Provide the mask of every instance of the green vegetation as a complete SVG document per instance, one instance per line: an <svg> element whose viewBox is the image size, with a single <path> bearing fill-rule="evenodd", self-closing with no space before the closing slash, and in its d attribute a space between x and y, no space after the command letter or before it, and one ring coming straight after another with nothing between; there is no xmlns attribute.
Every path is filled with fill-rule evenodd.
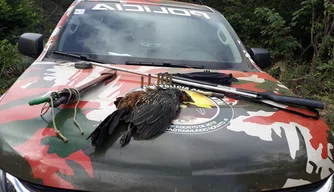
<svg viewBox="0 0 334 192"><path fill-rule="evenodd" d="M272 53L273 65L265 70L278 79L299 95L324 100L328 107L321 113L328 124L334 129L334 106L334 75L331 74L334 70L334 0L285 0L279 1L249 0L245 1L239 0L203 0L205 4L221 11L231 24L247 47L260 47L267 48ZM18 52L16 46L19 35L27 31L43 33L47 38L66 9L71 4L72 0L61 0L57 1L47 0L0 0L0 95L6 90L26 68L32 60L22 56Z"/></svg>
<svg viewBox="0 0 334 192"><path fill-rule="evenodd" d="M17 45L18 39L21 34L25 32L35 32L44 34L47 39L54 29L54 28L67 8L73 1L71 0L58 0L56 4L53 0L0 0L0 95L4 93L31 63L34 59L23 56L18 52Z"/></svg>

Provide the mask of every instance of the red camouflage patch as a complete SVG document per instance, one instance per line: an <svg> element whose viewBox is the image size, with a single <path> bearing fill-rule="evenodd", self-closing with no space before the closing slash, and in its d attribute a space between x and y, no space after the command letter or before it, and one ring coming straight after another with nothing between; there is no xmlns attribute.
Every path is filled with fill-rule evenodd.
<svg viewBox="0 0 334 192"><path fill-rule="evenodd" d="M259 78L275 82L279 82L277 80L268 74L267 73L257 72L244 72L238 71L226 70L222 70L219 72L226 73L232 73L233 77L237 78L246 77L251 77L253 75L257 75L258 77Z"/></svg>
<svg viewBox="0 0 334 192"><path fill-rule="evenodd" d="M257 92L264 92L267 90L260 89L255 87L259 85L258 83L252 82L248 82L250 83L239 84L235 84L231 86L231 87L243 89Z"/></svg>
<svg viewBox="0 0 334 192"><path fill-rule="evenodd" d="M70 189L74 189L73 185L59 176L58 172L65 175L72 176L74 175L74 171L66 162L66 160L70 160L75 162L81 165L91 178L93 174L92 164L89 157L80 150L73 153L65 158L61 158L56 153L48 154L49 145L41 145L42 139L47 137L56 136L54 129L50 128L41 128L27 141L20 145L15 147L15 150L23 156L28 162L32 168L33 177L37 179L42 179L44 184L48 186L54 187L58 187Z"/></svg>
<svg viewBox="0 0 334 192"><path fill-rule="evenodd" d="M322 158L325 159L328 157L328 141L327 139L328 135L327 131L331 131L328 125L322 120L321 119L317 120L309 118L305 118L298 115L292 114L282 110L281 110L268 117L262 116L256 116L250 117L244 120L244 122L248 122L265 125L271 125L278 122L284 123L288 124L294 122L303 126L310 130L310 133L312 137L310 140L311 145L316 151L319 147L321 143L323 147L322 150Z"/></svg>
<svg viewBox="0 0 334 192"><path fill-rule="evenodd" d="M33 119L39 116L40 116L41 108L41 106L30 106L27 104L25 105L23 105L6 109L0 110L0 125L3 124L16 121L28 120ZM19 113L18 111L22 111L24 113Z"/></svg>

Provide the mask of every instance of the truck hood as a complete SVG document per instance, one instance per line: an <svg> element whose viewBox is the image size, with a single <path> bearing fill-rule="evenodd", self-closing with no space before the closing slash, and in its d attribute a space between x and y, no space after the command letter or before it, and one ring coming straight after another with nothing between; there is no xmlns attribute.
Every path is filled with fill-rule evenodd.
<svg viewBox="0 0 334 192"><path fill-rule="evenodd" d="M21 76L2 98L0 105L0 168L20 179L36 184L59 188L95 191L113 190L118 191L232 191L239 190L243 191L279 189L312 183L328 177L334 169L333 158L333 136L327 124L322 120L309 119L262 104L229 98L211 98L191 93L195 102L183 107L172 128L157 138L143 141L133 138L128 146L121 148L119 142L120 132L110 139L103 149L95 150L86 138L102 120L116 109L113 103L116 98L140 87L140 76L119 71L116 79L96 87L82 95L79 105L77 119L84 131L82 136L73 123L74 104L62 106L55 110L55 121L57 127L70 142L64 143L58 138L53 128L51 112L44 114L44 120L40 116L42 105L28 106L29 101L49 94L53 91L59 91L66 87L77 87L97 77L107 70L99 67L83 70L65 65L58 65L48 62L35 62ZM224 73L231 73L239 80L231 86L256 91L275 91L280 94L293 95L290 90L265 72L220 71ZM155 74L159 72L180 73L200 71L191 69L126 66L120 65L119 67Z"/></svg>

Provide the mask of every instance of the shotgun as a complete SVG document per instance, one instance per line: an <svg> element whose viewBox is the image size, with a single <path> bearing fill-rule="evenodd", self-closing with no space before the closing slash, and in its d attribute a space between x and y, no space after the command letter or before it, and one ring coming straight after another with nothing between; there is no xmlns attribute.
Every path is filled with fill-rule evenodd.
<svg viewBox="0 0 334 192"><path fill-rule="evenodd" d="M278 95L272 92L256 92L243 89L230 87L206 82L198 81L193 80L184 78L176 77L171 79L173 83L194 87L199 89L203 89L217 92L219 93L230 94L246 98L264 102L268 100L283 104L292 105L305 106L303 107L325 109L325 104L323 101L306 98L293 96L288 96ZM112 69L129 73L145 76L150 76L154 78L158 78L158 75L134 71L122 68L94 62L88 62L93 65L105 68Z"/></svg>

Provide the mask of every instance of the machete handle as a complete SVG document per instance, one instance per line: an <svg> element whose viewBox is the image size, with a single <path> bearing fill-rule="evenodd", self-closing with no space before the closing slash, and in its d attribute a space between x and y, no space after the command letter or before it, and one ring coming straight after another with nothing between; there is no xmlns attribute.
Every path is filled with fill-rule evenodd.
<svg viewBox="0 0 334 192"><path fill-rule="evenodd" d="M272 92L264 92L260 93L257 93L259 99L265 99L277 102L277 103L286 104L290 104L303 106L311 108L316 108L323 109L325 108L325 104L323 101L305 98L292 96L284 96L275 94Z"/></svg>
<svg viewBox="0 0 334 192"><path fill-rule="evenodd" d="M41 98L35 99L29 102L29 104L30 106L37 105L44 103L49 101L49 97L43 97Z"/></svg>
<svg viewBox="0 0 334 192"><path fill-rule="evenodd" d="M54 102L53 108L54 107L55 108L61 105L62 104L66 103L68 100L68 95L64 95L60 97Z"/></svg>

